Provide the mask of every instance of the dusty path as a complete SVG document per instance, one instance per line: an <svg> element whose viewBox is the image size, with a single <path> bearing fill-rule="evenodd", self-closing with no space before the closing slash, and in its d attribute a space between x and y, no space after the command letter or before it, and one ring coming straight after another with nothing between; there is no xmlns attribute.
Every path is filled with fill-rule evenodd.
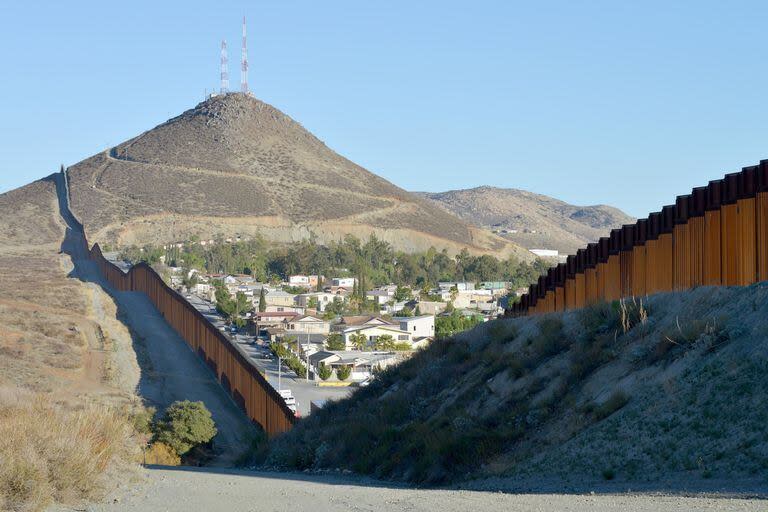
<svg viewBox="0 0 768 512"><path fill-rule="evenodd" d="M241 511L340 512L349 510L364 511L460 512L471 511L605 512L611 511L655 512L660 510L687 512L697 510L720 511L755 511L768 509L768 502L758 500L711 497L690 497L646 495L512 494L457 490L427 490L386 486L376 482L351 478L297 474L243 472L239 471L217 472L192 470L149 469L145 484L131 485L110 499L108 503L88 506L84 510L104 512L162 511L175 512L214 511Z"/></svg>
<svg viewBox="0 0 768 512"><path fill-rule="evenodd" d="M247 448L249 440L257 432L253 426L221 387L205 365L194 354L183 339L168 325L146 296L138 292L117 292L103 278L96 265L87 259L83 243L83 234L68 208L66 194L63 187L59 187L60 214L67 225L66 237L61 249L71 256L74 267L69 276L82 280L92 286L99 286L113 297L117 306L117 317L130 329L140 369L138 393L147 403L161 409L177 400L202 401L211 412L219 432L213 442L219 455L214 464L229 465ZM103 315L101 304L96 302L92 306Z"/></svg>

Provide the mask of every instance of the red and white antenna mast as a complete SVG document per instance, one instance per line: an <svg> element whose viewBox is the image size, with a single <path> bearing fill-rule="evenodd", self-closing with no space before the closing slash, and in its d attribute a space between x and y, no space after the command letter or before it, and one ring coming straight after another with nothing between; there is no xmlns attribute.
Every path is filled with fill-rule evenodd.
<svg viewBox="0 0 768 512"><path fill-rule="evenodd" d="M248 86L248 61L247 56L246 33L246 20L244 15L243 19L242 32L242 43L241 66L241 92L245 94L249 93Z"/></svg>
<svg viewBox="0 0 768 512"><path fill-rule="evenodd" d="M226 41L222 39L221 46L221 84L220 93L225 94L228 92L229 84L228 68L227 45Z"/></svg>

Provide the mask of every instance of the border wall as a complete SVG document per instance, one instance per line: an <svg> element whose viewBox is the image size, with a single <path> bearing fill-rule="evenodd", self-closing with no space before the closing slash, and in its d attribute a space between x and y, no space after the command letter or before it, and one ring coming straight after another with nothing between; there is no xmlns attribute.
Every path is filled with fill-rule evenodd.
<svg viewBox="0 0 768 512"><path fill-rule="evenodd" d="M189 346L209 367L221 385L250 419L261 426L270 438L292 428L297 419L277 391L270 385L245 353L232 342L176 291L169 287L153 269L145 263L136 264L126 273L104 257L98 243L88 250L88 243L81 223L69 212L70 221L83 232L83 242L88 258L95 263L113 288L120 291L137 291L145 293L165 320L186 342ZM63 172L65 191L69 195L66 172Z"/></svg>
<svg viewBox="0 0 768 512"><path fill-rule="evenodd" d="M694 188L690 194L677 197L675 203L636 222L611 231L610 236L604 237L567 257L566 262L551 268L506 312L506 317L555 312L584 307L594 303L648 295L654 293L684 290L699 286L743 286L768 279L768 160L762 160L759 165L743 168L741 172L728 174L722 179L710 181L707 186Z"/></svg>

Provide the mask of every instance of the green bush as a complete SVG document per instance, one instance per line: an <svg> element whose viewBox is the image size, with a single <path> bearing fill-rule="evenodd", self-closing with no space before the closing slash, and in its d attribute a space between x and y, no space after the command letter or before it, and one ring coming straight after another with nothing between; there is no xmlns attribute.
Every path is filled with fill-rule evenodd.
<svg viewBox="0 0 768 512"><path fill-rule="evenodd" d="M153 421L156 410L154 407L141 408L131 415L131 420L135 430L139 433L148 435L153 433Z"/></svg>
<svg viewBox="0 0 768 512"><path fill-rule="evenodd" d="M324 363L320 363L320 365L318 369L318 376L324 381L328 380L331 377L332 373L332 369Z"/></svg>
<svg viewBox="0 0 768 512"><path fill-rule="evenodd" d="M338 368L337 367L336 373L338 380L343 381L347 379L351 374L352 368L349 366L343 366Z"/></svg>
<svg viewBox="0 0 768 512"><path fill-rule="evenodd" d="M326 343L326 348L329 350L333 350L338 351L345 350L346 346L343 337L340 333L333 333L328 336Z"/></svg>
<svg viewBox="0 0 768 512"><path fill-rule="evenodd" d="M183 455L196 446L209 442L217 433L217 429L209 411L202 402L193 402L186 400L172 403L166 410L163 419L158 423L155 441L163 443L174 449L178 455Z"/></svg>

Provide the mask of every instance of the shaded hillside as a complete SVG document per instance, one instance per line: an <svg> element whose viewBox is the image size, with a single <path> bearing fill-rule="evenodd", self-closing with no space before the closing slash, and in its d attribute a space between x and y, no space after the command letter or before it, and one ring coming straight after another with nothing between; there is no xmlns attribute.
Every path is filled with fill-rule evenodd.
<svg viewBox="0 0 768 512"><path fill-rule="evenodd" d="M214 97L143 134L70 168L73 209L87 228L90 240L129 244L183 239L193 234L211 238L217 234L248 236L257 233L277 242L290 242L316 235L319 242L342 239L347 232L365 240L371 233L405 251L424 250L432 246L455 252L466 246L472 252L492 252L503 255L517 254L527 259L525 251L504 239L480 229L411 194L342 157L282 112L252 97L238 94Z"/></svg>
<svg viewBox="0 0 768 512"><path fill-rule="evenodd" d="M342 468L390 479L435 483L479 478L508 489L536 488L551 482L555 487L588 486L608 480L659 489L671 484L681 489L696 481L716 480L730 485L763 480L768 470L768 439L764 434L768 403L768 283L742 288L699 288L687 293L656 295L644 307L633 303L593 306L576 312L490 322L447 342L437 342L407 362L384 373L368 387L359 389L350 399L333 404L302 422L291 432L273 443L267 464L286 468Z"/></svg>
<svg viewBox="0 0 768 512"><path fill-rule="evenodd" d="M607 236L611 229L633 222L633 218L616 208L604 205L586 206L575 206L554 198L517 189L506 189L485 186L476 188L435 193L417 193L474 225L500 232L503 236L528 249L542 248L557 249L562 253L569 254L602 236ZM514 229L518 233L508 233Z"/></svg>

